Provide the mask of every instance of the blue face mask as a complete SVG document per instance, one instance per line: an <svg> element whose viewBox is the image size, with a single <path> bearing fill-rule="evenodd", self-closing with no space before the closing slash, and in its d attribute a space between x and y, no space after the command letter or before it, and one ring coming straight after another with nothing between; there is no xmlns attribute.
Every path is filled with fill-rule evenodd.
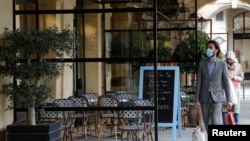
<svg viewBox="0 0 250 141"><path fill-rule="evenodd" d="M208 58L215 56L214 55L214 54L213 50L208 48L206 51L206 54Z"/></svg>

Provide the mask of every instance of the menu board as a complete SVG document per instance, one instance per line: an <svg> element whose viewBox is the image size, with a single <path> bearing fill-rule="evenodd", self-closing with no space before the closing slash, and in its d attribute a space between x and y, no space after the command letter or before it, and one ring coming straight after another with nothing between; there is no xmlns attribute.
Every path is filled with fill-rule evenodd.
<svg viewBox="0 0 250 141"><path fill-rule="evenodd" d="M139 98L144 99L148 99L154 101L154 97L157 96L158 102L157 100L158 106L158 126L172 126L172 123L176 123L177 121L177 107L179 106L178 102L180 94L179 93L180 88L179 79L179 67L177 66L158 66L157 69L157 84L154 83L154 67L152 66L144 66L140 68L140 83L139 94ZM156 96L154 93L154 88L157 87L158 89Z"/></svg>

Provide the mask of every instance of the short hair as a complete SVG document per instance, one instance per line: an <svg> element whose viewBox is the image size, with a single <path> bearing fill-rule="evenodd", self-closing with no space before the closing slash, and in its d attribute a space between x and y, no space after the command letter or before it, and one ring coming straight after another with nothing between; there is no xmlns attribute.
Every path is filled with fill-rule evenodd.
<svg viewBox="0 0 250 141"><path fill-rule="evenodd" d="M216 55L218 57L221 51L220 47L218 42L214 40L211 40L207 42L206 46L209 46L207 45L211 43L214 44L215 47L218 51Z"/></svg>

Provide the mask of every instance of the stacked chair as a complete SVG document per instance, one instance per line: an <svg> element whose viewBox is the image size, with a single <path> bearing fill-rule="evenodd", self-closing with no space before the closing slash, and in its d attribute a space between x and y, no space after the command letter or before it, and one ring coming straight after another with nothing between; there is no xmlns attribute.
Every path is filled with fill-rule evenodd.
<svg viewBox="0 0 250 141"><path fill-rule="evenodd" d="M133 140L131 141L138 141L143 139L144 126L142 122L143 116L143 114L141 110L122 110L120 111L119 112L119 119L121 122L121 126L120 124L118 129L119 129L121 133L121 141L123 141L126 137L128 141L131 139Z"/></svg>
<svg viewBox="0 0 250 141"><path fill-rule="evenodd" d="M117 94L114 96L117 100L119 102L119 106L122 107L131 107L132 106L132 102L137 99L138 99L138 96L130 93L121 93Z"/></svg>
<svg viewBox="0 0 250 141"><path fill-rule="evenodd" d="M65 141L69 140L73 141L72 131L74 127L74 125L75 119L73 115L74 115L74 111L58 111L58 118L59 120L62 124L63 130L62 135L63 141ZM53 101L53 104L58 106L59 107L74 107L74 102L72 100L68 99L57 99Z"/></svg>
<svg viewBox="0 0 250 141"><path fill-rule="evenodd" d="M143 124L145 128L144 129L143 139L144 141L146 137L148 140L149 141L153 141L153 136L152 132L153 134L154 122L154 111L152 110L143 110L142 112L143 116L143 119L142 124ZM153 102L150 100L139 99L134 101L133 102L133 106L136 107L149 107L154 106Z"/></svg>
<svg viewBox="0 0 250 141"><path fill-rule="evenodd" d="M113 133L115 137L115 141L117 141L117 137L118 131L117 132L118 115L116 110L106 110L104 111L100 111L99 114L99 120L100 118L99 125L98 140L100 140L101 136L101 135L108 134L112 135ZM100 107L118 107L118 101L113 97L111 97L107 95L104 95L99 97L98 103ZM109 133L108 133L107 128L108 127L110 127Z"/></svg>
<svg viewBox="0 0 250 141"><path fill-rule="evenodd" d="M87 122L86 120L86 123L88 127L88 131L90 131L92 135L92 131L95 133L95 136L98 136L98 122L99 124L98 120L100 119L98 119L99 113L98 111L84 111L86 112L84 113L89 115ZM81 97L87 100L87 106L90 107L94 107L98 106L98 101L99 95L96 93L85 93L80 96Z"/></svg>
<svg viewBox="0 0 250 141"><path fill-rule="evenodd" d="M86 141L87 141L89 123L89 119L94 116L95 116L95 115L85 111L75 111L74 115L73 115L76 120L75 124L77 129L77 133L79 133L79 127L82 126L82 130L85 140ZM77 107L86 107L88 106L87 99L86 99L82 97L70 97L68 98L74 102L74 106Z"/></svg>

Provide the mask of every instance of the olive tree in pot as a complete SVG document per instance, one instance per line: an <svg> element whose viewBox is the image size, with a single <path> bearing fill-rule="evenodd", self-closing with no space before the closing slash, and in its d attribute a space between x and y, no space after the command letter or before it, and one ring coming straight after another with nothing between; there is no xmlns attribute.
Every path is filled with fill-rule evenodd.
<svg viewBox="0 0 250 141"><path fill-rule="evenodd" d="M36 125L35 110L36 107L45 104L46 100L51 96L52 89L49 84L49 80L54 78L60 76L63 65L56 61L51 62L48 56L51 55L55 58L57 57L61 58L65 55L73 56L74 50L73 44L76 42L76 39L73 32L67 28L60 31L57 27L53 27L43 30L14 30L6 29L0 38L0 77L13 77L14 81L9 83L3 84L1 92L7 95L10 103L7 109L10 110L14 108L14 103L19 107L27 108L28 110L27 121L29 125Z"/></svg>
<svg viewBox="0 0 250 141"><path fill-rule="evenodd" d="M206 44L210 39L207 35L206 33L200 32L197 33L197 38L195 32L191 31L184 31L180 42L177 46L172 56L172 59L179 61L180 61L180 65L181 69L182 72L195 73L196 71L196 61L206 59L205 52L206 48ZM190 61L192 62L187 62ZM197 41L197 45L196 43Z"/></svg>

